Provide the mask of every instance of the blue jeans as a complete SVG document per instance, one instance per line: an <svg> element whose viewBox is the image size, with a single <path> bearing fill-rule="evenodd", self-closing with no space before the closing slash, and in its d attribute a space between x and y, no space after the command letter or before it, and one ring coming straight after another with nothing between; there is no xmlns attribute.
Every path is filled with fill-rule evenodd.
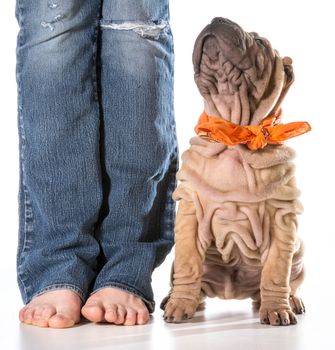
<svg viewBox="0 0 335 350"><path fill-rule="evenodd" d="M15 14L20 27L17 39L16 79L18 87L18 125L20 158L19 209L19 234L17 258L17 276L23 302L28 304L34 296L56 289L69 289L75 292L85 301L89 295L104 287L116 287L141 297L151 313L155 306L151 282L152 271L162 263L174 244L173 229L175 217L175 205L171 195L176 186L175 176L178 166L178 148L173 107L173 39L169 23L168 0L17 0Z"/></svg>

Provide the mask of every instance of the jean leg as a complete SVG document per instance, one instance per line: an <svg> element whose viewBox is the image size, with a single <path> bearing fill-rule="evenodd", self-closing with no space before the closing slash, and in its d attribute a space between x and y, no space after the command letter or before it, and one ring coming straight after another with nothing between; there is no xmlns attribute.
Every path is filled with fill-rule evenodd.
<svg viewBox="0 0 335 350"><path fill-rule="evenodd" d="M103 204L104 213L96 232L96 236L101 245L103 253L102 268L95 282L93 292L108 286L114 286L140 296L145 302L150 312L154 311L154 302L151 284L151 276L154 269L162 263L174 244L173 229L175 217L175 204L171 197L176 185L175 175L178 167L178 150L173 105L173 40L169 23L168 0L137 1L129 0L104 0L101 23L101 52L100 56L102 113L104 125L103 146L102 156L104 160L104 183L108 190Z"/></svg>
<svg viewBox="0 0 335 350"><path fill-rule="evenodd" d="M17 0L15 13L20 28L17 39L17 55L16 76L18 88L18 121L20 164L20 178L18 198L19 204L19 235L17 257L17 274L19 286L24 303L28 303L35 296L47 291L59 288L67 288L76 291L84 301L89 293L89 285L96 276L96 259L101 249L94 236L94 227L102 201L102 188L99 155L99 128L100 120L96 78L96 39L102 0L52 0Z"/></svg>

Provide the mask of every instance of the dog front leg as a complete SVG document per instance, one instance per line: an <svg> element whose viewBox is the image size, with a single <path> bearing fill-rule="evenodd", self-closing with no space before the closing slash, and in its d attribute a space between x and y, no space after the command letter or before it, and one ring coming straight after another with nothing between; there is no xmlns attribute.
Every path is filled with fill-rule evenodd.
<svg viewBox="0 0 335 350"><path fill-rule="evenodd" d="M290 294L290 278L293 255L294 255L296 239L296 215L292 213L286 213L282 214L279 208L275 214L275 219L271 229L271 243L268 255L262 271L260 291L261 293L260 322L273 325L286 325L298 323L291 309L289 300Z"/></svg>
<svg viewBox="0 0 335 350"><path fill-rule="evenodd" d="M173 284L167 300L163 306L164 312L164 319L168 322L179 322L185 319L192 318L200 302L200 296L202 269L205 253L205 248L201 250L201 246L198 243L198 224L196 216L196 210L194 204L181 198L176 216L175 233L175 258L173 266Z"/></svg>

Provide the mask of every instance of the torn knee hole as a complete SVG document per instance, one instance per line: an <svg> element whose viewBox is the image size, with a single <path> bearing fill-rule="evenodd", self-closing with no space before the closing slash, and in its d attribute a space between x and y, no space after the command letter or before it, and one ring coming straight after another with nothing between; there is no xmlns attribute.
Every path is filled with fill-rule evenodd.
<svg viewBox="0 0 335 350"><path fill-rule="evenodd" d="M47 28L49 28L52 32L55 28L55 23L62 21L62 20L67 17L63 14L61 14L59 13L54 16L53 20L49 21L43 21L40 23L42 27ZM47 6L52 10L56 9L59 5L55 2L53 1L49 1Z"/></svg>
<svg viewBox="0 0 335 350"><path fill-rule="evenodd" d="M117 30L133 31L138 34L142 37L147 38L158 39L161 32L167 26L167 22L163 21L158 22L154 21L147 22L141 21L131 21L117 22L119 23L114 22L110 22L102 20L100 24L101 28Z"/></svg>
<svg viewBox="0 0 335 350"><path fill-rule="evenodd" d="M53 1L49 1L48 3L48 7L51 9L57 8L58 6L58 4Z"/></svg>
<svg viewBox="0 0 335 350"><path fill-rule="evenodd" d="M66 16L61 14L57 14L52 21L43 21L41 22L41 26L45 28L49 28L52 32L55 28L54 24L63 20Z"/></svg>

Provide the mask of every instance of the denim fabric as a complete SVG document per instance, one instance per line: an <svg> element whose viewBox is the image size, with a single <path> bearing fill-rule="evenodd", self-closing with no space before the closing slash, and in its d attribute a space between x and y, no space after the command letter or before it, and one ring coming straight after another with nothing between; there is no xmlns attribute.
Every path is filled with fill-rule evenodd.
<svg viewBox="0 0 335 350"><path fill-rule="evenodd" d="M65 288L73 290L85 301L90 294L106 286L113 286L140 296L145 302L150 312L154 311L154 298L151 286L151 276L154 269L162 263L174 244L173 229L175 217L175 205L171 195L176 186L175 174L178 168L178 151L173 106L173 39L169 23L168 0L16 0L16 17L20 28L17 39L17 54L16 77L18 89L18 126L20 159L19 208L19 233L17 257L17 269L18 283L24 303L29 303L33 297L50 290Z"/></svg>

